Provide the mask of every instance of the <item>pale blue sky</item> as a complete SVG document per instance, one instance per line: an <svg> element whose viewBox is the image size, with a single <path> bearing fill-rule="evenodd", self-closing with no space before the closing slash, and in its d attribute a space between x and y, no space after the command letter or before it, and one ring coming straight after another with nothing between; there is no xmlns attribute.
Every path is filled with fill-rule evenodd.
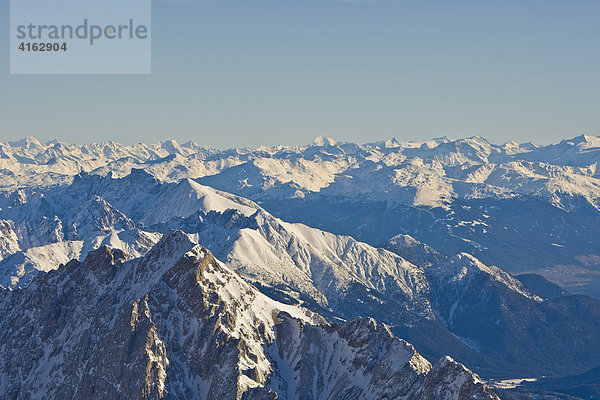
<svg viewBox="0 0 600 400"><path fill-rule="evenodd" d="M149 142L171 138L182 142L190 140L220 148L280 144L304 144L321 134L349 141L364 142L393 137L403 140L443 136L462 137L481 135L497 143L511 139L547 143L582 134L600 135L600 0L407 1L401 0L362 1L290 0L162 0L153 4L153 74L149 76L9 76L8 44L9 0L0 0L2 27L0 39L0 142L32 135L44 140L55 138L76 143L113 139L124 143Z"/></svg>

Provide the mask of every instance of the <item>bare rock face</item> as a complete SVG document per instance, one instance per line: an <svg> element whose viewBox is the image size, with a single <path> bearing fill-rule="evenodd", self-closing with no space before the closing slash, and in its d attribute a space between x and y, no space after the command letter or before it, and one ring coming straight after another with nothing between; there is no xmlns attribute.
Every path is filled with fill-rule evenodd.
<svg viewBox="0 0 600 400"><path fill-rule="evenodd" d="M113 230L131 229L136 226L130 219L105 200L97 196L92 196L83 203L77 211L70 219L70 225L67 230L67 237L74 240L91 236L110 233Z"/></svg>
<svg viewBox="0 0 600 400"><path fill-rule="evenodd" d="M281 304L267 297L219 262L208 251L181 232L171 231L143 257L131 260L123 251L106 247L90 252L83 262L72 261L56 270L38 274L26 289L0 291L0 313L4 316L0 323L0 397L8 399L60 399L75 398L98 399L298 399L464 399L498 399L472 372L447 357L433 367L408 343L393 336L386 326L364 318L330 325L317 315L298 307Z"/></svg>
<svg viewBox="0 0 600 400"><path fill-rule="evenodd" d="M417 352L411 344L395 337L385 325L377 324L372 318L357 318L346 323L319 326L304 324L297 320L281 314L282 322L276 326L276 340L271 347L271 353L278 367L269 383L283 398L314 399L495 399L499 398L487 388L476 375L447 356L432 368L430 363ZM294 370L295 375L285 375Z"/></svg>
<svg viewBox="0 0 600 400"><path fill-rule="evenodd" d="M18 237L15 231L15 227L13 222L9 220L4 220L0 219L0 260L2 260L5 256L13 253L19 251L19 242Z"/></svg>
<svg viewBox="0 0 600 400"><path fill-rule="evenodd" d="M446 356L439 361L429 372L425 377L420 386L412 393L410 398L417 399L496 399L499 398L483 385L478 376L474 374L462 364L456 362L451 358Z"/></svg>

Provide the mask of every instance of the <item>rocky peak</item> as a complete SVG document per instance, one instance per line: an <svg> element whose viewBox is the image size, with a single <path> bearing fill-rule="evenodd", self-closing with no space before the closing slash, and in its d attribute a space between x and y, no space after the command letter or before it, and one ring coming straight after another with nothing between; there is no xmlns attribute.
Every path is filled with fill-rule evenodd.
<svg viewBox="0 0 600 400"><path fill-rule="evenodd" d="M485 388L465 370L459 377L451 368L438 367L436 374L445 379L428 379L430 366L408 343L394 337L388 329L371 319L357 319L344 324L329 325L320 318L300 308L279 303L262 294L220 262L183 232L171 230L144 257L127 261L122 251L105 247L92 251L80 265L76 260L48 274L39 274L32 285L0 298L0 312L5 316L0 322L0 341L3 345L0 368L0 396L7 398L115 398L245 399L308 398L362 398L376 400L389 398L426 399L452 399L457 397L435 397L439 393L475 395Z"/></svg>
<svg viewBox="0 0 600 400"><path fill-rule="evenodd" d="M108 246L103 246L99 248L88 253L82 264L83 267L89 267L90 270L99 269L103 269L107 267L117 265L122 263L127 260L127 255L123 251L119 249L115 249Z"/></svg>
<svg viewBox="0 0 600 400"><path fill-rule="evenodd" d="M454 361L451 357L445 356L437 363L433 367L426 376L419 394L423 398L427 398L454 399L458 400L463 399L499 400L499 397L484 385L479 377L463 365ZM439 386L440 382L454 382L454 384Z"/></svg>

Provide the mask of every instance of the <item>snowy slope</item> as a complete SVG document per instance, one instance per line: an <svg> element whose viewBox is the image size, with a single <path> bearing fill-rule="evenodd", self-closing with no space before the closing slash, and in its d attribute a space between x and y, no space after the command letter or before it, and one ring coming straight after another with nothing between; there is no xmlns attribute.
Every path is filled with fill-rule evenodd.
<svg viewBox="0 0 600 400"><path fill-rule="evenodd" d="M137 229L129 230L112 230L106 234L98 236L90 236L84 240L67 240L30 248L20 251L16 251L4 259L0 260L0 285L9 288L26 287L40 270L46 272L55 269L73 259L83 260L89 252L105 245L122 250L133 257L138 257L146 253L160 238L162 234L155 232L147 232Z"/></svg>
<svg viewBox="0 0 600 400"><path fill-rule="evenodd" d="M275 218L262 209L246 218L235 212L223 214L201 214L191 217L182 223L173 225L190 232L197 232L199 237L213 251L228 264L250 279L261 284L282 289L290 296L296 291L299 295L308 296L323 306L330 306L338 302L353 284L359 284L367 290L375 290L395 299L416 314L425 318L433 316L427 300L428 285L423 271L395 254L357 241L347 236L338 236L299 224L289 224Z"/></svg>

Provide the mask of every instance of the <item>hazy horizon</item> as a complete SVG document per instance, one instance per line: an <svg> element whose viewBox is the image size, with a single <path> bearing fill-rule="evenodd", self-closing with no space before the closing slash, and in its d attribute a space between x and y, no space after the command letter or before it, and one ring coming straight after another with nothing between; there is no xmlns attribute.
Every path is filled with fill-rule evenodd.
<svg viewBox="0 0 600 400"><path fill-rule="evenodd" d="M396 140L400 143L418 143L443 139L447 139L450 141L456 141L481 137L493 145L503 145L510 142L515 142L519 144L531 143L538 146L546 146L556 144L560 142L578 138L582 136L588 136L600 139L600 135L590 135L582 132L581 134L564 137L556 141L548 142L539 142L531 140L517 141L511 139L503 142L498 142L492 141L485 137L480 135L465 137L457 137L441 136L403 140L393 137L370 141L362 142L357 142L341 140L337 138L324 135L315 136L312 140L300 144L280 143L269 145L260 144L247 146L221 147L205 145L201 142L197 140L191 139L184 141L177 140L173 138L164 138L152 141L130 142L125 142L111 139L81 142L82 141L67 141L56 138L46 140L42 140L34 136L30 136L6 140L0 140L0 143L16 146L29 139L37 141L43 145L47 145L53 142L60 142L75 145L87 145L103 143L114 143L126 146L132 146L140 144L144 144L149 145L173 141L180 145L191 142L201 146L213 148L222 151L238 148L256 149L262 147L300 147L309 145L318 139L323 137L328 139L332 139L341 144L346 143L350 143L362 145L386 142L390 140Z"/></svg>

